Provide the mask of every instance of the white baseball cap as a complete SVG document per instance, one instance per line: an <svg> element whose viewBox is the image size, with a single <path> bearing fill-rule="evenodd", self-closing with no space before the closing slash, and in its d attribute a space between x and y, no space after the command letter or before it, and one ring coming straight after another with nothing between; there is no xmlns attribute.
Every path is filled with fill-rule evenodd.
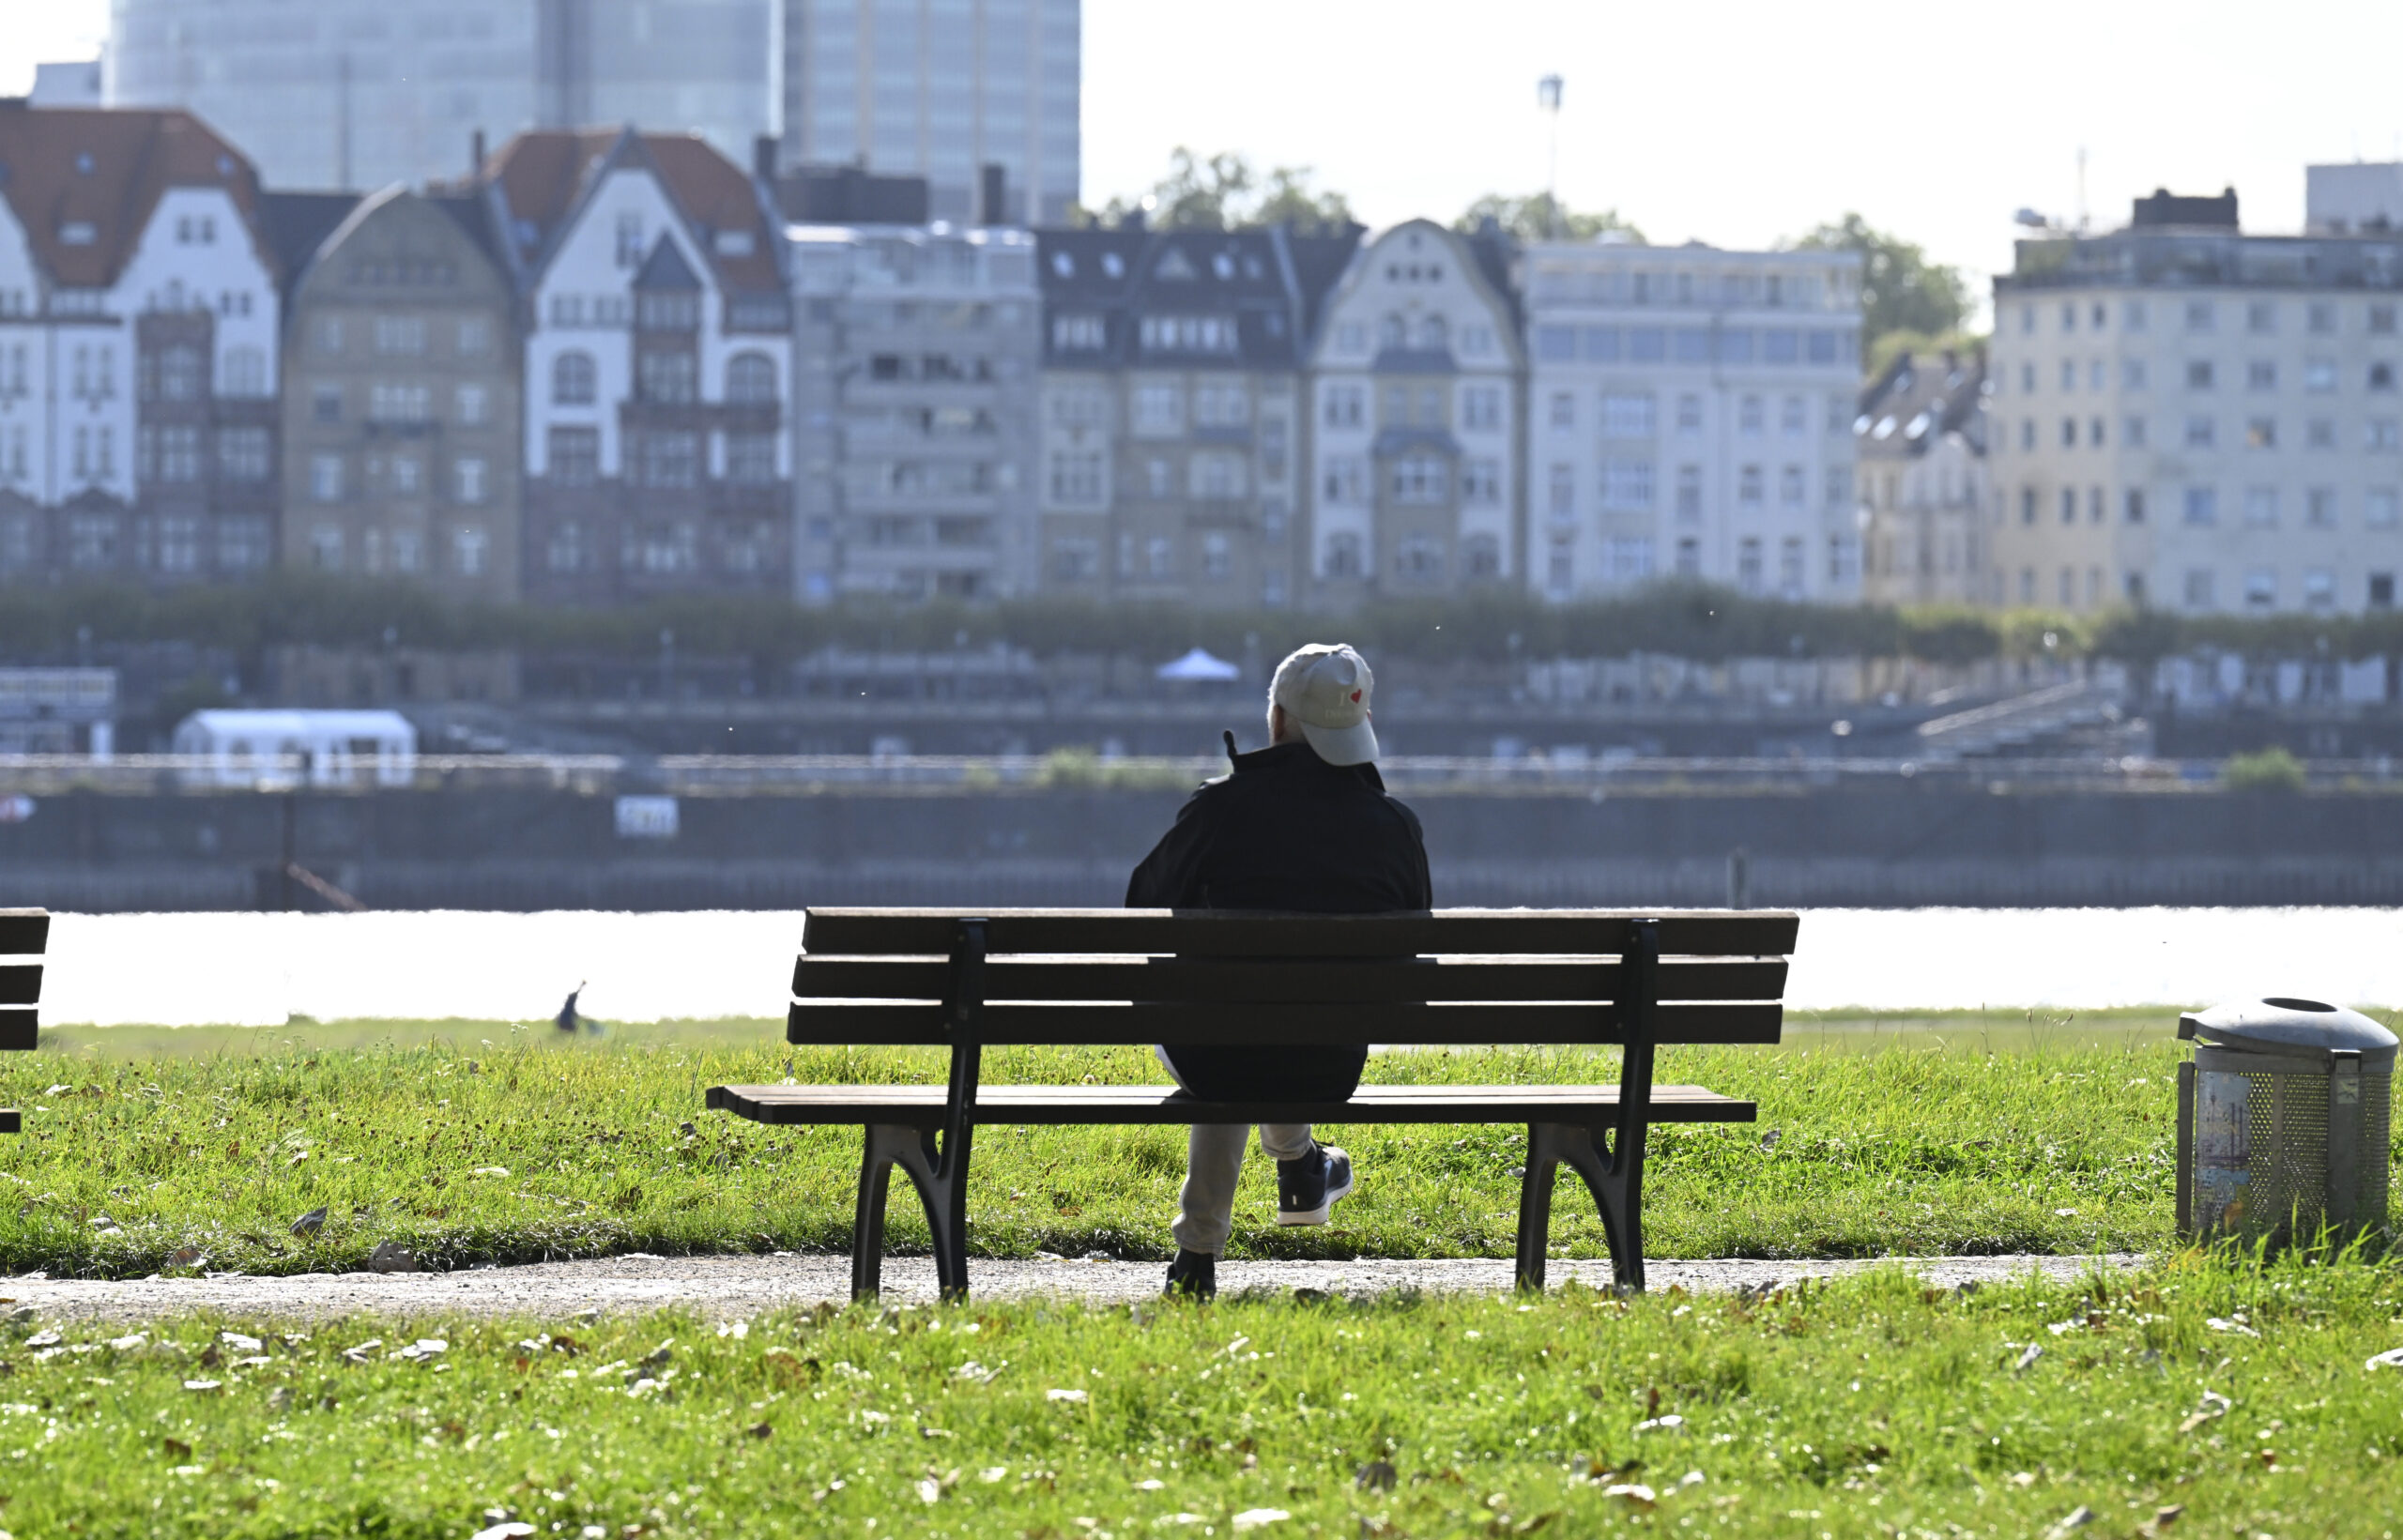
<svg viewBox="0 0 2403 1540"><path fill-rule="evenodd" d="M1296 723L1309 744L1328 765L1352 766L1374 761L1380 750L1369 717L1374 681L1366 659L1346 644L1309 644L1295 650L1279 664L1271 686L1271 701Z"/></svg>

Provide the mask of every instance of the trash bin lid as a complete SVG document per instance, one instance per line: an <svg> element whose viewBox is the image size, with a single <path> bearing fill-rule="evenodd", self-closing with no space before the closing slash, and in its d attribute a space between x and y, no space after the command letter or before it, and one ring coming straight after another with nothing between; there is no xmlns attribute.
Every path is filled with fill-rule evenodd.
<svg viewBox="0 0 2403 1540"><path fill-rule="evenodd" d="M2347 1049L2362 1054L2364 1070L2392 1072L2399 1041L2395 1033L2360 1013L2316 1000L2277 997L2226 1003L2180 1017L2179 1038L2199 1039L2214 1046L2241 1052L2316 1056Z"/></svg>

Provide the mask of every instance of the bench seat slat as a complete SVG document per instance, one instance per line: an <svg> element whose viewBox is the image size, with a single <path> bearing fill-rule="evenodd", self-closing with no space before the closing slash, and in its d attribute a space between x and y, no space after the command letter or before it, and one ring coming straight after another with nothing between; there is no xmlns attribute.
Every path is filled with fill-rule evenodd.
<svg viewBox="0 0 2403 1540"><path fill-rule="evenodd" d="M1364 1086L1346 1103L1201 1102L1167 1087L1031 1086L987 1086L979 1090L973 1121L985 1124L1171 1124L1263 1121L1455 1123L1561 1121L1597 1125L1615 1115L1620 1096L1616 1086L1477 1086L1446 1085ZM719 1086L709 1089L707 1105L761 1123L788 1125L849 1125L878 1123L938 1128L943 1121L945 1088L940 1085L898 1086ZM1743 1122L1756 1120L1756 1104L1691 1086L1653 1086L1650 1120L1655 1122Z"/></svg>
<svg viewBox="0 0 2403 1540"><path fill-rule="evenodd" d="M0 1006L23 1006L38 1004L43 974L43 965L38 961L30 963L0 960Z"/></svg>
<svg viewBox="0 0 2403 1540"><path fill-rule="evenodd" d="M0 909L0 955L9 956L37 955L44 954L51 918L47 911L39 909Z"/></svg>
<svg viewBox="0 0 2403 1540"><path fill-rule="evenodd" d="M804 922L804 951L844 955L948 955L958 918L985 918L988 954L1126 953L1275 956L1296 943L1292 919L1308 918L1306 956L1389 956L1429 953L1615 954L1625 950L1634 919L1654 920L1662 955L1782 956L1794 951L1798 917L1784 911L1442 910L1414 915L1283 915L1264 912L1102 909L876 909L811 908Z"/></svg>
<svg viewBox="0 0 2403 1540"><path fill-rule="evenodd" d="M1047 1003L999 1001L987 1003L980 1012L976 1040L989 1045L1122 1045L1158 1043L1238 1045L1270 1041L1296 1044L1612 1044L1619 1040L1615 1008L1605 1002L1400 1005L1250 1004L1236 1008L1152 1003ZM793 1004L788 1014L787 1042L799 1045L880 1045L938 1044L952 1042L942 1006L920 1001L810 1001ZM1655 1041L1668 1044L1775 1044L1780 1038L1783 1006L1770 1002L1665 1003L1654 1009Z"/></svg>
<svg viewBox="0 0 2403 1540"><path fill-rule="evenodd" d="M0 1009L0 1051L34 1051L38 1046L38 1012L30 1008Z"/></svg>
<svg viewBox="0 0 2403 1540"><path fill-rule="evenodd" d="M1241 1003L1262 1001L1360 1004L1437 1001L1506 1002L1612 999L1620 992L1623 970L1619 959L1437 956L1405 966L1366 959L1263 961L1089 955L1078 957L999 956L987 960L984 987L987 999ZM946 958L807 954L796 964L792 993L806 999L940 1000L951 976ZM1785 959L1665 958L1658 965L1658 999L1674 1001L1771 999L1783 996L1787 969Z"/></svg>

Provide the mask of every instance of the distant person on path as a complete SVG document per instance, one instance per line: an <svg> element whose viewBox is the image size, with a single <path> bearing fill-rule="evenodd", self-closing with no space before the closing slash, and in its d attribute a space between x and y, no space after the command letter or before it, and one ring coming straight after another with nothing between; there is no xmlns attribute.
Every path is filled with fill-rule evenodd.
<svg viewBox="0 0 2403 1540"><path fill-rule="evenodd" d="M1372 677L1367 662L1349 646L1312 644L1283 660L1270 687L1267 748L1239 755L1229 732L1230 771L1200 786L1180 811L1173 826L1132 875L1125 902L1131 907L1354 913L1431 909L1431 885L1419 821L1408 807L1386 793L1373 763L1379 750L1370 721ZM1245 1046L1162 1045L1156 1051L1172 1077L1190 1094L1208 1100L1340 1101L1355 1090L1366 1061L1365 1047L1264 1044ZM1216 1292L1215 1264L1231 1235L1234 1197L1249 1130L1242 1125L1194 1125L1174 1236L1180 1248L1166 1279L1169 1291L1208 1296ZM1341 1149L1318 1145L1308 1123L1262 1123L1261 1145L1279 1165L1279 1224L1320 1225L1354 1185L1350 1159Z"/></svg>

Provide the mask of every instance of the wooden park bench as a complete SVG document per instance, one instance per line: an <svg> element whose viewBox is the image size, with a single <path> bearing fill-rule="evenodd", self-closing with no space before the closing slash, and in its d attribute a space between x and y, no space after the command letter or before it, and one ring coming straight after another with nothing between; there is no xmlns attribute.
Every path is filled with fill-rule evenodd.
<svg viewBox="0 0 2403 1540"><path fill-rule="evenodd" d="M0 1050L33 1051L38 1041L38 1012L50 916L42 909L0 909ZM14 1107L0 1108L0 1135L22 1132L21 1113Z"/></svg>
<svg viewBox="0 0 2403 1540"><path fill-rule="evenodd" d="M1146 910L962 910L820 908L807 911L788 1019L787 1041L798 1045L938 1044L951 1048L948 1085L714 1086L707 1105L771 1125L863 1124L866 1130L852 1247L855 1297L879 1290L889 1175L897 1165L914 1182L927 1214L940 1289L951 1298L967 1290L967 1185L972 1133L979 1124L1526 1123L1529 1135L1517 1231L1517 1283L1543 1287L1555 1169L1565 1163L1584 1179L1599 1206L1619 1287L1643 1288L1642 1171L1649 1124L1753 1121L1756 1105L1697 1087L1653 1084L1654 1051L1661 1044L1775 1044L1780 1038L1787 957L1798 930L1794 913L1461 910L1357 916ZM1205 1102L1169 1086L981 1085L980 1052L987 1045L1161 1044L1621 1045L1619 1085L1362 1085L1349 1100L1324 1103Z"/></svg>

